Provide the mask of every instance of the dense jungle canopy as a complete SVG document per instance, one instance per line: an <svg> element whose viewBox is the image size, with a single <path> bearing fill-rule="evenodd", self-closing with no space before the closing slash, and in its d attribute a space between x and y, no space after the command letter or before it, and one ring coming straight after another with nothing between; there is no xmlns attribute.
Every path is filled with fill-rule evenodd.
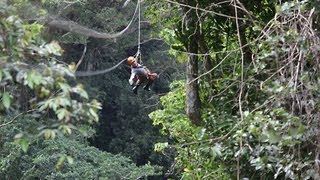
<svg viewBox="0 0 320 180"><path fill-rule="evenodd" d="M1 0L0 8L0 179L215 179L306 179L320 179L320 49L319 28L320 2L316 0L291 1L279 0L158 0ZM128 81L131 70L126 61L127 57L134 55L141 50L141 62L159 76L148 92L140 88L135 95Z"/></svg>

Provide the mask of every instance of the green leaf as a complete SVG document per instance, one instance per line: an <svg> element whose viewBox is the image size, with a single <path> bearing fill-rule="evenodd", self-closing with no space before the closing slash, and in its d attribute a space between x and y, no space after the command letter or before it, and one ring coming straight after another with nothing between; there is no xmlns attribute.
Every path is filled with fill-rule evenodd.
<svg viewBox="0 0 320 180"><path fill-rule="evenodd" d="M60 131L61 129L63 133L66 134L71 134L72 132L71 128L69 126L65 125L62 125L59 127Z"/></svg>
<svg viewBox="0 0 320 180"><path fill-rule="evenodd" d="M79 92L79 95L84 98L87 99L89 98L87 92L84 90L82 88Z"/></svg>
<svg viewBox="0 0 320 180"><path fill-rule="evenodd" d="M63 120L65 118L66 114L66 109L62 108L63 109L59 109L56 111L58 119L61 120Z"/></svg>
<svg viewBox="0 0 320 180"><path fill-rule="evenodd" d="M42 132L44 135L45 139L54 139L56 137L56 133L52 130L50 129L46 129Z"/></svg>
<svg viewBox="0 0 320 180"><path fill-rule="evenodd" d="M55 166L55 167L57 170L61 170L63 168L64 162L66 158L66 156L64 155L60 157L57 162Z"/></svg>
<svg viewBox="0 0 320 180"><path fill-rule="evenodd" d="M61 55L62 51L62 49L57 41L52 41L52 42L46 45L45 46L45 47L48 52L48 53L53 54L59 56Z"/></svg>
<svg viewBox="0 0 320 180"><path fill-rule="evenodd" d="M39 107L40 106L38 110L41 112L42 111L43 111L49 107L50 101L51 100L46 100L48 101L38 103Z"/></svg>
<svg viewBox="0 0 320 180"><path fill-rule="evenodd" d="M73 164L74 163L74 159L70 156L66 156L67 160L69 164Z"/></svg>
<svg viewBox="0 0 320 180"><path fill-rule="evenodd" d="M89 110L90 113L93 117L96 122L98 122L99 118L96 112L91 108Z"/></svg>
<svg viewBox="0 0 320 180"><path fill-rule="evenodd" d="M166 143L156 143L154 147L154 151L159 152L160 152L166 148L167 148L169 144L167 143L169 142L164 142Z"/></svg>
<svg viewBox="0 0 320 180"><path fill-rule="evenodd" d="M93 99L90 103L91 106L97 109L102 109L101 105L102 107L101 103L94 99L94 101Z"/></svg>
<svg viewBox="0 0 320 180"><path fill-rule="evenodd" d="M15 143L19 144L23 152L27 152L29 145L30 144L28 139L22 136L24 135L21 134L17 134L15 137Z"/></svg>
<svg viewBox="0 0 320 180"><path fill-rule="evenodd" d="M40 85L41 81L42 81L42 77L40 73L35 71L30 71L32 72L27 73L27 76L25 80L24 84L29 86L32 90L34 87L34 85Z"/></svg>
<svg viewBox="0 0 320 180"><path fill-rule="evenodd" d="M270 143L277 143L280 141L281 141L281 137L273 130L269 130L268 132L267 130L268 140Z"/></svg>
<svg viewBox="0 0 320 180"><path fill-rule="evenodd" d="M11 103L11 97L9 93L8 92L4 92L2 96L2 102L5 108L8 109L10 107Z"/></svg>
<svg viewBox="0 0 320 180"><path fill-rule="evenodd" d="M42 81L42 77L41 74L37 73L39 72L34 72L33 77L33 81L35 85L40 85L41 81Z"/></svg>
<svg viewBox="0 0 320 180"><path fill-rule="evenodd" d="M215 146L211 147L210 150L211 150L210 153L212 156L214 158L218 156L221 156L222 155L221 150L222 148L220 144L215 144Z"/></svg>
<svg viewBox="0 0 320 180"><path fill-rule="evenodd" d="M58 83L61 89L65 92L69 92L71 88L69 85L70 84L64 83L58 82L60 83Z"/></svg>
<svg viewBox="0 0 320 180"><path fill-rule="evenodd" d="M1 81L3 77L3 73L1 69L0 71L0 81Z"/></svg>
<svg viewBox="0 0 320 180"><path fill-rule="evenodd" d="M83 85L79 84L71 90L74 90L72 91L78 94L82 97L86 99L88 99L89 98L87 92L83 89Z"/></svg>
<svg viewBox="0 0 320 180"><path fill-rule="evenodd" d="M252 27L253 31L259 31L259 33L262 29L261 26L257 25Z"/></svg>

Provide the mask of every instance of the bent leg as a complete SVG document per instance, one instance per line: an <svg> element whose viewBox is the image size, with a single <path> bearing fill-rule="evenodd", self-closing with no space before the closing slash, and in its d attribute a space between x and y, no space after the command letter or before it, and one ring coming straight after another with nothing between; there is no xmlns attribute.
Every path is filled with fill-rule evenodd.
<svg viewBox="0 0 320 180"><path fill-rule="evenodd" d="M152 86L153 80L150 79L144 87L143 89L147 91L148 91L152 90L150 88L151 84Z"/></svg>

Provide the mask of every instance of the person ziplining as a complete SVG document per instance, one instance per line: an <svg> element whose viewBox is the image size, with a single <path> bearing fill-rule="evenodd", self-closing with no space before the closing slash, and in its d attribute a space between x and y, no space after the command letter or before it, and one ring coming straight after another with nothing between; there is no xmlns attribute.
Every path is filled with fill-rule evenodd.
<svg viewBox="0 0 320 180"><path fill-rule="evenodd" d="M129 79L129 84L134 87L132 89L135 94L137 94L137 91L140 85L145 84L144 89L148 91L151 91L150 86L153 84L154 80L158 78L158 77L157 73L151 73L149 69L141 63L138 61L142 62L141 60L141 56L140 47L141 43L140 39L141 33L140 22L141 24L140 17L141 16L140 9L140 0L138 0L137 5L135 12L135 15L137 11L138 13L138 24L139 22L138 31L138 50L136 54L137 55L131 56L126 59L121 60L118 64L108 69L100 70L102 71L84 72L76 72L76 76L78 77L85 76L90 76L97 75L109 72L115 69L116 68L125 61L131 66L131 75ZM128 28L133 20L133 17L132 19L126 29Z"/></svg>
<svg viewBox="0 0 320 180"><path fill-rule="evenodd" d="M138 50L135 56L132 56L128 57L127 61L128 63L131 67L131 75L129 79L129 84L134 87L132 89L133 93L137 94L138 93L138 89L140 85L145 84L143 88L144 90L149 91L151 90L150 87L153 83L155 79L159 76L155 73L151 73L149 69L141 63L140 65L139 61L142 62L141 60L140 43L141 45L140 38L141 33L140 30L140 15L141 17L140 8L140 0L138 0L138 24L139 22L138 31Z"/></svg>
<svg viewBox="0 0 320 180"><path fill-rule="evenodd" d="M157 80L158 75L155 73L151 73L149 69L145 66L142 64L138 63L139 58L141 58L139 50L136 56L136 57L131 56L127 58L127 61L128 63L131 67L131 75L129 79L129 83L132 87L133 86L132 90L136 95L137 93L137 91L140 85L145 84L145 85L143 88L144 90L149 91L151 90L150 87L153 83L156 78Z"/></svg>
<svg viewBox="0 0 320 180"><path fill-rule="evenodd" d="M140 9L140 0L138 0L138 46L138 50L135 56L131 56L126 59L128 63L131 67L131 75L129 79L129 83L132 87L133 86L132 90L136 95L137 93L138 89L141 84L145 84L146 85L142 88L145 90L150 91L150 87L153 83L155 79L159 76L155 73L151 73L149 69L141 63L140 65L139 60L142 62L141 59L140 44L141 46L140 35L141 37L140 16L141 16Z"/></svg>

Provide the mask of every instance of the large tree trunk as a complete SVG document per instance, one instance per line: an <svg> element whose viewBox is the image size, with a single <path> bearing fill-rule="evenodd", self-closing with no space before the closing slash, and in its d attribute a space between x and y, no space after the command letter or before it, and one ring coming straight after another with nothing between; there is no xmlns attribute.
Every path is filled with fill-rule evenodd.
<svg viewBox="0 0 320 180"><path fill-rule="evenodd" d="M186 113L189 118L194 125L201 125L200 102L199 91L198 80L194 80L198 77L198 56L196 55L191 55L194 54L198 54L198 47L199 29L199 25L196 13L193 9L191 12L187 12L191 9L185 9L185 13L187 13L186 22L189 29L187 32L188 37L187 50L190 54L189 54L187 63L186 72L187 85L186 92ZM196 2L192 0L188 0L186 4L195 6Z"/></svg>
<svg viewBox="0 0 320 180"><path fill-rule="evenodd" d="M187 63L186 71L187 77L186 99L186 109L187 115L190 119L192 123L196 125L200 125L201 121L200 108L200 104L199 91L198 80L194 79L198 77L198 57L195 55L189 55ZM188 51L192 53L197 53L197 51L194 51L198 49L197 44L195 40L195 37L193 37L192 40L189 45Z"/></svg>

